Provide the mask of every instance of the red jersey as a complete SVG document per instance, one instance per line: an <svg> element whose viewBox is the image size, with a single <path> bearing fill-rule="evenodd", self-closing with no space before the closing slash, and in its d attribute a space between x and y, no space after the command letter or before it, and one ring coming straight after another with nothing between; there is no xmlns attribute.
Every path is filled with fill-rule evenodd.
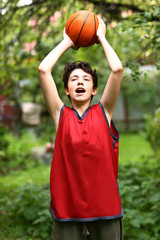
<svg viewBox="0 0 160 240"><path fill-rule="evenodd" d="M54 219L60 221L88 221L117 218L123 215L117 180L118 172L118 160L119 138L119 134L111 120L110 128L101 101L99 103L88 108L81 117L78 114L73 108L63 106L61 112L60 120L55 143L51 168L50 179L51 205L51 214Z"/></svg>

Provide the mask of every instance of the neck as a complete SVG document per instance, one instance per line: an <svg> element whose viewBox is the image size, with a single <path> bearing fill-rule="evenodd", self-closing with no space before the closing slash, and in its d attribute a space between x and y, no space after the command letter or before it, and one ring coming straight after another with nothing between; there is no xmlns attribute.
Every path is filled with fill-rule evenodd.
<svg viewBox="0 0 160 240"><path fill-rule="evenodd" d="M84 103L85 102L73 102L72 100L72 107L77 111L80 116L82 116L82 115L86 109L90 106L90 100Z"/></svg>

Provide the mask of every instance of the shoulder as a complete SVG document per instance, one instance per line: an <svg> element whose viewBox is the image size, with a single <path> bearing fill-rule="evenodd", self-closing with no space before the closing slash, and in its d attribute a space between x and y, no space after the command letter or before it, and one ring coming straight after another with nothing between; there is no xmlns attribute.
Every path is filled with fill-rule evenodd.
<svg viewBox="0 0 160 240"><path fill-rule="evenodd" d="M93 105L92 105L91 109L92 107L92 111L97 113L99 117L100 118L106 119L105 120L110 127L111 119L111 117L107 111L105 109L101 101L100 100L97 104Z"/></svg>
<svg viewBox="0 0 160 240"><path fill-rule="evenodd" d="M98 103L91 106L91 110L94 111L98 111L103 112L104 109L102 103L99 101Z"/></svg>
<svg viewBox="0 0 160 240"><path fill-rule="evenodd" d="M72 112L71 108L65 105L64 104L61 108L58 120L58 125L61 119L62 118L66 118L66 116L67 116Z"/></svg>
<svg viewBox="0 0 160 240"><path fill-rule="evenodd" d="M64 117L66 111L67 112L69 109L69 107L68 107L63 104L57 114L58 115L55 115L54 123L56 131L57 132L59 125L60 121L63 115Z"/></svg>

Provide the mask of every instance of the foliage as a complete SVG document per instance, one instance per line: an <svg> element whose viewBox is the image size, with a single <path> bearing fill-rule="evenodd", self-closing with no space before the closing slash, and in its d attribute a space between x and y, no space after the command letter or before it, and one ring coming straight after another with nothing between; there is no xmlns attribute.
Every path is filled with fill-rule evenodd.
<svg viewBox="0 0 160 240"><path fill-rule="evenodd" d="M139 162L132 162L121 164L119 167L119 184L123 208L124 208L124 218L123 222L124 232L124 240L135 240L133 239L142 240L155 240L159 239L160 229L159 223L160 207L160 195L159 191L160 177L160 158L154 159L147 157ZM49 202L50 198L49 193L49 188L48 184L45 186L39 187L33 184L28 184L13 191L11 197L3 197L0 202L1 224L3 230L0 234L1 239L4 240L6 235L8 236L8 240L10 240L14 238L18 240L23 236L23 239L50 239L52 221L49 211Z"/></svg>
<svg viewBox="0 0 160 240"><path fill-rule="evenodd" d="M1 220L3 223L7 223L10 225L9 229L7 224L3 226L3 232L1 232L1 240L7 235L13 239L13 235L16 234L16 239L21 239L23 235L25 237L22 239L29 239L30 236L33 239L41 239L50 240L51 218L49 208L49 201L50 197L48 188L48 185L43 187L39 187L33 184L26 184L26 185L15 190L14 195L15 199L9 199L8 197L4 197L0 202L1 206L0 207L0 211L2 214Z"/></svg>
<svg viewBox="0 0 160 240"><path fill-rule="evenodd" d="M160 233L159 219L160 211L160 195L159 191L160 177L160 156L156 161L150 158L146 158L146 161L137 163L136 164L133 162L129 164L120 165L119 170L119 175L120 191L122 198L122 202L124 209L124 240L135 240L133 239L142 240L140 239L147 240L151 240L149 239L155 240L159 239Z"/></svg>
<svg viewBox="0 0 160 240"><path fill-rule="evenodd" d="M99 13L102 15L107 26L107 38L118 54L123 63L124 67L130 67L133 81L139 79L140 75L139 67L143 64L152 64L158 66L159 54L158 56L159 44L159 20L160 10L156 0L150 1L134 0L94 1L59 0L52 1L50 0L30 1L30 4L16 0L6 0L2 2L2 9L0 13L2 17L1 26L0 24L2 38L1 39L1 77L0 81L3 86L3 93L8 95L12 100L17 101L28 100L38 102L43 102L42 96L37 74L37 70L39 63L50 50L62 40L62 32L67 19L72 13L81 9L92 10L97 14ZM56 78L57 86L61 96L63 96L62 73L65 63L77 59L84 59L90 62L97 67L101 80L98 88L101 90L109 72L109 68L102 50L99 46L95 45L89 48L82 48L75 52L71 49L66 52L54 69L53 74ZM22 88L20 86L20 80L30 80L28 87ZM20 87L20 93L17 97L15 90ZM28 43L29 49L27 47Z"/></svg>
<svg viewBox="0 0 160 240"><path fill-rule="evenodd" d="M6 129L1 127L0 130L0 137L1 135L0 142L0 147L1 145L0 152L0 160L1 158L0 165L0 172L1 174L5 174L13 170L17 169L21 169L30 168L35 166L40 163L35 161L34 162L31 158L30 153L32 147L36 146L38 141L32 133L22 132L21 136L19 136L15 134L13 134Z"/></svg>
<svg viewBox="0 0 160 240"><path fill-rule="evenodd" d="M158 108L157 108L153 117L150 115L146 115L146 135L147 139L151 142L152 146L156 153L159 152L160 152L160 107Z"/></svg>
<svg viewBox="0 0 160 240"><path fill-rule="evenodd" d="M153 114L155 109L155 107L158 101L158 97L160 92L160 72L156 70L154 66L144 66L139 68L139 80L135 81L132 80L132 73L129 69L129 68L125 69L123 77L122 86L121 90L122 88L123 95L126 100L129 107L128 112L130 116L131 112L133 114L141 114L140 118L144 118L143 113L144 115L144 111L147 114ZM137 111L134 110L137 109Z"/></svg>
<svg viewBox="0 0 160 240"><path fill-rule="evenodd" d="M42 123L38 126L36 128L36 135L41 143L43 145L44 145L48 142L51 141L49 142L54 142L55 140L56 133L52 119L49 117L49 113L47 116L42 117Z"/></svg>

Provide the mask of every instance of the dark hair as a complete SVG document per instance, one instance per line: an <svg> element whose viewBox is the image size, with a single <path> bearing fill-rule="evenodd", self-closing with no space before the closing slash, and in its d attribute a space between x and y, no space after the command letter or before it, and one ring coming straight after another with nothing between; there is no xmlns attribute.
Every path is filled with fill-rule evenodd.
<svg viewBox="0 0 160 240"><path fill-rule="evenodd" d="M77 62L69 63L67 64L64 69L63 80L64 84L64 88L68 88L68 83L69 77L72 71L76 69L81 69L87 73L88 73L92 76L93 82L93 88L97 88L98 84L98 77L96 71L96 69L92 70L92 69L89 63L88 62L76 61Z"/></svg>

